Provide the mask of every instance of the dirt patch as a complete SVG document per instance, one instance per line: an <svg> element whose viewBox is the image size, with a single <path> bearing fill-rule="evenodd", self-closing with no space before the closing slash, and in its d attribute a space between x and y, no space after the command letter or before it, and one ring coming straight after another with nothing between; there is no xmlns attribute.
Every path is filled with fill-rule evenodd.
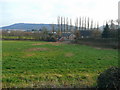
<svg viewBox="0 0 120 90"><path fill-rule="evenodd" d="M99 47L91 46L94 48L100 50L116 50L112 48L107 48Z"/></svg>
<svg viewBox="0 0 120 90"><path fill-rule="evenodd" d="M62 45L61 44L61 42L47 42L43 43L36 43L31 45L43 45L50 44L56 46Z"/></svg>
<svg viewBox="0 0 120 90"><path fill-rule="evenodd" d="M49 44L56 46L62 45L61 44L61 42L49 42Z"/></svg>
<svg viewBox="0 0 120 90"><path fill-rule="evenodd" d="M65 54L66 57L70 57L74 56L74 54L70 52Z"/></svg>
<svg viewBox="0 0 120 90"><path fill-rule="evenodd" d="M28 57L33 56L36 54L27 54L24 56Z"/></svg>
<svg viewBox="0 0 120 90"><path fill-rule="evenodd" d="M98 47L93 47L93 48L98 49L103 49Z"/></svg>
<svg viewBox="0 0 120 90"><path fill-rule="evenodd" d="M31 44L34 45L44 45L48 43L34 43L36 44Z"/></svg>
<svg viewBox="0 0 120 90"><path fill-rule="evenodd" d="M21 57L24 58L35 56L35 54L34 53L30 53L28 54L23 54L25 55Z"/></svg>
<svg viewBox="0 0 120 90"><path fill-rule="evenodd" d="M20 48L17 48L17 50L20 50Z"/></svg>
<svg viewBox="0 0 120 90"><path fill-rule="evenodd" d="M31 48L29 49L25 50L27 51L46 51L50 49L47 48Z"/></svg>

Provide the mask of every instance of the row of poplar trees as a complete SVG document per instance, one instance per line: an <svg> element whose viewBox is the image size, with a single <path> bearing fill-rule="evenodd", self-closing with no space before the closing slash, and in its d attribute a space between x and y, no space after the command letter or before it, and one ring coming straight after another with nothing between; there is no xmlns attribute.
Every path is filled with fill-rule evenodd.
<svg viewBox="0 0 120 90"><path fill-rule="evenodd" d="M90 20L89 16L87 19L87 17L83 17L77 18L76 19L73 26L72 21L72 19L68 19L68 16L67 18L58 16L57 21L58 27L58 31L62 32L60 33L72 32L70 31L84 30L88 30L99 29L99 26L98 22L94 24L93 25L93 20Z"/></svg>

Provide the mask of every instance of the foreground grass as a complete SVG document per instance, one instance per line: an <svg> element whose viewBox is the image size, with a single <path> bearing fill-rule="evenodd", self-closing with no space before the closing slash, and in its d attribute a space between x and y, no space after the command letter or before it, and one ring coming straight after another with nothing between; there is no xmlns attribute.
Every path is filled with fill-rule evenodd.
<svg viewBox="0 0 120 90"><path fill-rule="evenodd" d="M103 71L112 66L117 66L118 54L116 50L104 50L82 45L71 45L59 43L37 42L39 41L33 42L35 41L3 41L2 54L3 58L2 63L2 70L3 68L2 74L3 72L2 79L3 87L45 87L49 88L50 87L91 87L96 85L96 80L98 75Z"/></svg>

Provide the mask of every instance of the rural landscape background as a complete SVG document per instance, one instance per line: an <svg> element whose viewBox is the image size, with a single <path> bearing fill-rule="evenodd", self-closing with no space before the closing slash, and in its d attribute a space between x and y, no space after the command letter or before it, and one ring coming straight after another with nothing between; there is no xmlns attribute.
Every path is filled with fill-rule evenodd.
<svg viewBox="0 0 120 90"><path fill-rule="evenodd" d="M112 88L119 89L120 69L118 64L119 52L118 54L119 47L120 21L118 17L116 17L116 8L119 12L118 5L118 1L116 0L116 3L113 3L113 0L109 0L109 6L108 3L101 0L97 2L94 0L89 1L75 0L71 0L68 5L66 1L60 0L51 0L51 2L47 0L41 4L41 0L37 0L36 1L30 0L26 5L23 0L19 1L11 0L10 1L6 0L0 2L4 5L2 9L3 14L4 14L3 19L3 23L0 28L1 46L1 50L2 84L2 88ZM98 2L103 3L103 7L110 8L111 5L116 6L117 4L117 8L113 7L114 13L102 9L98 6ZM42 19L38 20L38 15L40 15ZM48 8L42 4L48 5ZM18 10L22 12L21 16ZM98 10L93 9L98 7ZM39 2L41 6L38 5L38 1ZM24 7L25 10L21 11ZM59 10L56 12L56 8ZM9 21L11 19L14 21ZM8 15L4 13L8 13Z"/></svg>

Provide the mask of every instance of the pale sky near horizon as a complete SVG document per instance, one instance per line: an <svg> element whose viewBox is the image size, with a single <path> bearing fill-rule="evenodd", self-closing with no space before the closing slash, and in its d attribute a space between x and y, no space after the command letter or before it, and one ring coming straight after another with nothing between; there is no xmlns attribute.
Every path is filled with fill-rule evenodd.
<svg viewBox="0 0 120 90"><path fill-rule="evenodd" d="M92 18L94 22L97 22L97 20L100 24L101 25L107 20L114 19L115 21L118 17L118 1L120 1L120 0L0 0L0 27L10 25L16 23L38 23L36 24L45 23L47 24L52 23L57 23L57 17L60 16L71 18L73 22L72 21L73 25L76 18L82 16L80 17L87 16L85 17L90 17L91 20Z"/></svg>

